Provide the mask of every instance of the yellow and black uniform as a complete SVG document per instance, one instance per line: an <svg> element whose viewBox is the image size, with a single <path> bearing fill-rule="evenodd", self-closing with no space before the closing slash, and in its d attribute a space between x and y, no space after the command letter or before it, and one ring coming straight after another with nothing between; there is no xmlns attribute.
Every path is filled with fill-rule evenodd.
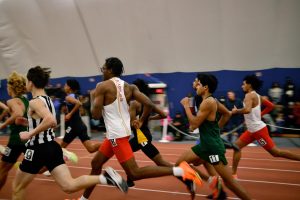
<svg viewBox="0 0 300 200"><path fill-rule="evenodd" d="M218 117L216 112L216 117L214 121L210 121L206 120L199 126L200 136L200 143L192 147L193 152L197 155L202 159L212 164L218 164L221 160L225 166L226 164L227 166L227 161L225 156L225 152L226 152L224 144L220 136L220 129L218 125Z"/></svg>
<svg viewBox="0 0 300 200"><path fill-rule="evenodd" d="M148 127L148 118L147 118L142 125L139 132L133 128L133 133L134 137L130 139L129 143L133 151L134 152L135 152L141 149L145 154L146 155L151 159L156 156L159 152L157 148L152 144L152 135ZM143 113L143 106L141 112L140 114Z"/></svg>
<svg viewBox="0 0 300 200"><path fill-rule="evenodd" d="M27 131L27 127L25 126L17 125L14 123L10 125L10 135L8 143L3 156L2 159L2 161L10 163L15 163L20 155L21 153L25 153L25 148L26 150L25 143L26 142L21 141L19 134L19 133L23 131ZM29 104L28 100L25 97L21 96L15 98L19 98L23 103L25 107L25 110L23 114L23 117L27 118L27 111Z"/></svg>

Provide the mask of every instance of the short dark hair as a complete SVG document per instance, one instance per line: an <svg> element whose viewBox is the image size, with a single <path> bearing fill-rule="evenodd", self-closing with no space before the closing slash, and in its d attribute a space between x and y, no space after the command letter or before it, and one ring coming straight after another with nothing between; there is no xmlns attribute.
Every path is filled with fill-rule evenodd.
<svg viewBox="0 0 300 200"><path fill-rule="evenodd" d="M66 83L71 89L73 91L76 93L79 92L80 88L80 86L79 82L75 79L68 79L66 82Z"/></svg>
<svg viewBox="0 0 300 200"><path fill-rule="evenodd" d="M43 68L39 66L35 66L37 67L30 68L27 73L27 77L28 81L32 81L35 87L38 88L45 88L49 81L50 77L50 72L51 74L50 68Z"/></svg>
<svg viewBox="0 0 300 200"><path fill-rule="evenodd" d="M218 80L217 79L214 75L210 74L202 74L198 73L197 75L197 79L200 81L203 86L208 86L208 89L210 93L214 93L217 88L218 84Z"/></svg>
<svg viewBox="0 0 300 200"><path fill-rule="evenodd" d="M149 92L150 94L148 84L142 79L135 79L137 80L133 81L133 84L137 86L140 91L147 96L149 96Z"/></svg>
<svg viewBox="0 0 300 200"><path fill-rule="evenodd" d="M121 61L121 60L115 57L110 57L105 60L105 67L106 65L107 69L111 69L113 74L116 76L121 76L124 71L122 62Z"/></svg>
<svg viewBox="0 0 300 200"><path fill-rule="evenodd" d="M263 81L260 80L257 76L253 74L254 75L248 75L244 77L244 81L248 84L250 84L254 90L258 90L262 87Z"/></svg>

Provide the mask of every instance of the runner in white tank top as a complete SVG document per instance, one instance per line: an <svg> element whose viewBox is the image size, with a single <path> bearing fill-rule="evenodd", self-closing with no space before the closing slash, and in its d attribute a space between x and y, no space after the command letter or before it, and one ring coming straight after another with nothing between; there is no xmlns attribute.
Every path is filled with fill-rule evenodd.
<svg viewBox="0 0 300 200"><path fill-rule="evenodd" d="M117 97L113 103L104 106L103 109L103 113L102 113L106 128L106 137L109 139L113 139L125 137L130 135L131 133L130 120L129 108L124 92L124 81L119 78L115 77L114 77L109 80L113 81L116 87L117 91Z"/></svg>
<svg viewBox="0 0 300 200"><path fill-rule="evenodd" d="M244 108L240 109L234 108L232 110L232 114L244 114L245 122L248 130L247 130L239 137L235 143L240 149L240 150L244 147L251 143L255 140L267 151L274 157L281 157L289 159L296 160L300 161L300 155L295 154L289 151L280 149L276 146L269 134L266 124L261 120L261 116L270 112L274 107L273 103L262 97L255 92L262 86L262 82L254 75L249 75L244 78L242 89L246 93L244 101ZM241 157L241 151L235 151L234 152L233 157L232 170L233 176L237 177L237 169L239 161ZM261 104L265 107L263 111L261 111Z"/></svg>
<svg viewBox="0 0 300 200"><path fill-rule="evenodd" d="M257 94L256 95L258 99L258 105L253 108L252 109L250 113L246 114L244 114L245 122L246 125L249 132L253 133L258 131L266 126L266 125L261 119L261 104L260 95L258 95L255 91L251 91L251 93ZM245 107L245 104L244 105Z"/></svg>
<svg viewBox="0 0 300 200"><path fill-rule="evenodd" d="M156 177L172 175L180 177L183 177L183 180L188 180L200 184L201 181L198 174L185 162L180 163L179 167L163 166L154 166L138 167L129 142L129 135L131 134L130 123L130 115L128 102L131 100L136 100L143 105L143 112L138 120L132 120L131 125L136 128L140 128L147 119L154 105L149 98L139 91L139 89L134 85L129 84L119 78L123 72L123 64L118 58L112 57L107 59L101 69L104 81L97 84L96 89L91 93L92 109L92 117L98 119L103 115L107 132L107 136L104 140L99 150L94 157L92 161L92 169L91 174L97 174L101 173L102 166L112 157L115 155L127 175L133 180L137 180ZM88 199L94 188L93 186L85 190L81 199Z"/></svg>

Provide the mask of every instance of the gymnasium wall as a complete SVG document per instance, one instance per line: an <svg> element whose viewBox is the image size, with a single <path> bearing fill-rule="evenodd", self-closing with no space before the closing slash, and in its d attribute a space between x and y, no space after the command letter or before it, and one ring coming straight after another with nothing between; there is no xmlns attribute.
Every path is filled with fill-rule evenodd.
<svg viewBox="0 0 300 200"><path fill-rule="evenodd" d="M226 92L229 90L233 90L239 98L243 99L244 95L241 88L242 81L245 76L251 74L255 74L260 75L260 79L264 81L263 86L260 92L263 95L267 95L267 92L271 85L274 81L278 82L283 87L287 77L290 77L296 85L296 93L298 101L300 101L300 68L273 68L271 69L252 71L238 71L226 70L207 72L215 75L219 79L219 84L215 94L216 97L226 96ZM179 102L184 97L190 93L194 94L192 87L192 83L198 72L176 72L172 73L160 73L146 74L124 75L122 78L131 84L135 79L140 78L145 80L149 83L157 83L162 82L167 84L166 90L171 116L174 116L176 111L183 111L182 107ZM75 77L79 82L81 86L81 93L86 94L90 90L95 88L97 82L102 80L102 76L92 76L90 77ZM55 87L59 85L63 86L68 78L75 78L73 77L63 77L61 78L57 78L51 79L50 84L51 87ZM0 92L1 96L0 100L9 98L6 91L6 87L0 87ZM6 81L2 79L2 85L6 86Z"/></svg>

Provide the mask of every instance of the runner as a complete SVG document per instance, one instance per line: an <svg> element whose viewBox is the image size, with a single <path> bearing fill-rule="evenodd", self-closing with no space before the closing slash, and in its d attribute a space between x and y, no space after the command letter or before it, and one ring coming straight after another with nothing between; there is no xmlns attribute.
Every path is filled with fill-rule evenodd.
<svg viewBox="0 0 300 200"><path fill-rule="evenodd" d="M47 96L44 89L47 84L50 77L50 72L48 68L42 68L38 66L28 70L26 87L29 92L31 92L33 98L29 101L28 117L29 127L28 131L20 132L20 138L25 141L28 140L26 143L26 151L22 162L16 174L13 184L13 190L12 199L25 199L25 189L44 166L49 170L56 183L60 186L63 191L67 193L72 193L85 188L98 184L106 184L118 186L121 191L126 192L128 188L126 182L112 168L108 167L103 175L91 176L84 175L74 179L72 177L68 168L64 161L62 150L58 143L54 141L55 135L53 129L56 125L55 109L49 96Z"/></svg>
<svg viewBox="0 0 300 200"><path fill-rule="evenodd" d="M0 105L4 110L8 111L10 115L0 127L0 130L8 126L9 125L10 130L10 134L8 143L6 148L1 147L3 155L0 164L0 190L4 185L6 181L9 172L17 161L20 155L25 152L25 142L21 141L19 133L27 130L27 126L17 125L15 122L18 117L27 117L27 110L29 103L27 99L23 96L26 92L26 78L23 76L15 72L13 72L9 77L7 81L7 91L11 99L7 101L7 108L5 104Z"/></svg>
<svg viewBox="0 0 300 200"><path fill-rule="evenodd" d="M244 114L245 122L246 126L248 130L243 133L237 140L235 144L241 149L251 143L255 140L267 151L274 157L281 157L289 159L294 160L300 161L300 155L291 152L286 150L279 149L275 144L269 135L269 133L266 124L261 120L261 116L268 113L273 109L274 105L269 101L265 98L263 98L255 91L258 91L262 85L262 81L258 79L257 75L247 75L243 81L242 88L245 93L244 104L244 108L238 109L236 107L232 109L232 114ZM232 169L233 176L237 178L237 170L239 162L241 158L241 151L234 151ZM265 106L265 110L261 111L261 105Z"/></svg>
<svg viewBox="0 0 300 200"><path fill-rule="evenodd" d="M98 84L92 96L92 114L94 118L98 119L103 116L107 133L106 138L103 142L99 150L92 160L92 169L91 174L100 174L103 165L115 154L122 167L131 180L136 180L148 178L172 175L183 178L185 180L189 179L201 184L201 180L198 174L185 162L179 163L179 167L154 166L138 167L129 143L129 137L131 133L131 125L137 129L140 128L145 121L154 106L150 99L140 92L136 86L130 85L119 78L123 72L123 64L118 58L113 57L106 59L106 61L101 70L103 74L104 81ZM135 120L130 124L130 116L128 104L131 99L135 99L143 105L143 112L139 120ZM81 199L88 199L94 189L94 185L84 191L84 193Z"/></svg>
<svg viewBox="0 0 300 200"><path fill-rule="evenodd" d="M196 116L193 115L190 107L189 100L187 97L181 100L181 104L183 105L189 121L191 131L199 127L201 142L187 151L178 159L177 163L184 161L191 163L208 163L213 166L216 171L222 178L226 186L242 199L250 199L249 195L231 175L231 173L227 165L227 161L225 155L225 147L220 135L220 127L223 127L230 117L230 112L219 102L212 96L218 85L218 81L215 76L207 74L197 74L198 82L196 86L198 95L202 96L203 101L201 103ZM217 188L215 194L213 194L213 198L217 200L219 191ZM214 183L221 185L221 181L219 180ZM222 115L218 121L218 112Z"/></svg>

